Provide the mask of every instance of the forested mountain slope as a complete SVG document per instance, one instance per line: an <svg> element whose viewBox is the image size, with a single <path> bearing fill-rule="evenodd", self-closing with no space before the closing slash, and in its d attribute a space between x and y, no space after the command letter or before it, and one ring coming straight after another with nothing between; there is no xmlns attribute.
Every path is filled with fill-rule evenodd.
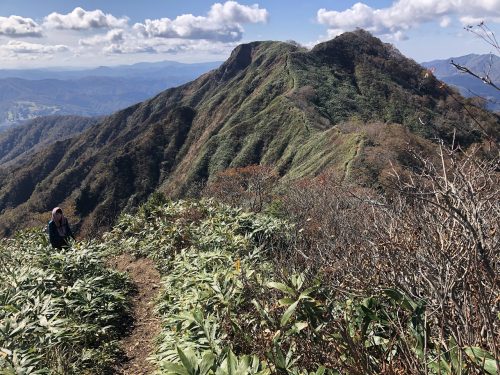
<svg viewBox="0 0 500 375"><path fill-rule="evenodd" d="M369 162L366 152L377 146L373 140L384 141L386 130L394 142L404 146L409 142L424 151L434 139L453 140L465 147L484 138L474 121L480 121L487 132L497 137L499 120L496 115L471 106L466 107L449 94L453 92L432 76L426 75L422 67L363 30L344 34L309 51L291 44L280 42L255 42L238 46L227 61L218 68L185 85L170 89L149 100L118 112L70 140L51 145L20 166L0 170L0 231L7 235L19 226L19 213L43 213L62 202L82 219L83 228L88 232L111 223L120 211L135 207L157 189L172 195L184 196L192 192L193 187L229 167L262 164L274 167L283 180L315 175L327 169L343 175L343 179L358 175L368 183L376 182L381 166L369 167L370 176L362 176ZM388 150L399 165L412 162L398 150Z"/></svg>
<svg viewBox="0 0 500 375"><path fill-rule="evenodd" d="M221 62L188 64L165 61L163 62L147 63L79 70L58 69L22 70L0 70L0 131L14 127L27 120L42 116L53 115L70 115L93 116L108 115L118 110L147 99L168 88L180 85L196 78L200 75L219 66Z"/></svg>
<svg viewBox="0 0 500 375"><path fill-rule="evenodd" d="M26 154L31 154L52 143L70 138L80 133L89 127L99 122L100 118L92 118L76 116L45 116L29 121L24 124L9 130L0 134L0 165L10 162L21 156L26 156Z"/></svg>

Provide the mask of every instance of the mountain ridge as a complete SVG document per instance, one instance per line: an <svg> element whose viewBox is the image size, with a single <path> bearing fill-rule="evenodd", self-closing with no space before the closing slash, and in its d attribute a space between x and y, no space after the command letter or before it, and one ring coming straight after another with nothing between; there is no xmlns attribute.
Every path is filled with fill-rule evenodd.
<svg viewBox="0 0 500 375"><path fill-rule="evenodd" d="M156 74L161 73L160 78L170 77L171 73L165 68L174 69L182 69L191 68L194 72L207 71L218 67L222 62L218 61L201 63L183 63L165 60L158 62L141 62L128 65L126 64L111 66L100 66L92 68L75 68L71 69L60 67L32 69L0 69L0 78L16 78L32 80L51 79L59 79L63 80L72 79L77 79L85 77L94 77L98 76L109 77L139 76L143 77L146 74Z"/></svg>
<svg viewBox="0 0 500 375"><path fill-rule="evenodd" d="M92 118L76 116L46 116L29 121L19 127L0 133L0 165L12 164L22 158L34 153L44 147L52 143L70 138L82 132L86 129L96 124L101 120L98 117Z"/></svg>
<svg viewBox="0 0 500 375"><path fill-rule="evenodd" d="M173 196L191 195L196 186L226 168L257 164L273 166L283 180L317 175L328 169L337 173L361 176L364 166L359 165L358 160L368 160L369 152L386 152L374 143L385 134L401 137L423 150L430 147L431 139L455 140L465 146L482 140L481 135L466 117L464 110L456 106L445 88L434 77L425 77L423 68L364 31L344 34L309 51L298 46L282 42L255 42L238 46L226 62L217 69L181 86L169 89L148 100L117 112L70 140L56 143L37 154L33 160L15 168L0 170L0 174L13 176L8 182L0 179L0 229L6 235L19 226L16 216L25 211L42 213L63 202L74 215L82 219L81 226L83 232L88 234L110 225L121 210L131 210L157 189ZM489 122L493 127L498 124L498 117L479 108L468 108L482 120ZM370 174L362 177L366 183L374 183L384 167L375 163L369 167ZM399 150L391 150L395 164L412 163L399 145ZM378 132L373 138L367 133L368 129ZM32 178L31 169L36 169L36 176Z"/></svg>

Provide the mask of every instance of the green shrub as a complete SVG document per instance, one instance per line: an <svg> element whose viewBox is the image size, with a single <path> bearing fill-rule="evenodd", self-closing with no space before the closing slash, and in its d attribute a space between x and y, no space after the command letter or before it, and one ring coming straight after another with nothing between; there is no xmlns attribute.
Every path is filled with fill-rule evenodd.
<svg viewBox="0 0 500 375"><path fill-rule="evenodd" d="M88 373L103 373L113 365L119 353L117 341L129 314L129 302L126 296L130 288L128 280L124 275L106 268L97 245L92 243L76 244L69 250L54 250L47 242L46 235L40 231L21 232L15 239L0 240L0 373L32 374L53 373L75 374Z"/></svg>

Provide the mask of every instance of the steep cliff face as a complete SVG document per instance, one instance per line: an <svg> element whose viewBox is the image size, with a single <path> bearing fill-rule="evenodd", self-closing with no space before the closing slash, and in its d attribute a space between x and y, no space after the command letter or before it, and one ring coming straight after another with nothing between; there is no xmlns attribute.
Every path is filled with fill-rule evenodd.
<svg viewBox="0 0 500 375"><path fill-rule="evenodd" d="M17 226L17 215L26 212L43 212L62 202L73 209L88 231L111 222L120 211L131 208L144 201L150 193L158 189L177 196L187 195L197 183L207 179L225 168L255 164L273 165L284 179L315 175L328 168L343 174L353 160L361 158L366 138L359 124L379 122L400 124L407 130L391 134L409 134L419 139L454 139L464 145L480 140L481 136L465 113L463 107L455 105L449 90L431 76L425 76L422 68L365 31L344 34L309 51L290 44L279 42L255 42L237 47L226 62L217 69L185 85L170 89L149 100L118 112L62 145L55 145L40 152L21 166L0 171L0 175L10 175L9 181L0 180L0 230L7 233ZM492 127L498 125L498 117L479 109L467 109ZM347 123L357 123L357 131L344 131Z"/></svg>

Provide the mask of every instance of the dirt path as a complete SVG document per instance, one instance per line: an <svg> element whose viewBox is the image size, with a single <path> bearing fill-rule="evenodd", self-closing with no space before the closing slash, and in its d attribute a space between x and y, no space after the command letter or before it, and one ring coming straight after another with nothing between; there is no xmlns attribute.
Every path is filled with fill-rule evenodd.
<svg viewBox="0 0 500 375"><path fill-rule="evenodd" d="M110 266L122 272L127 272L136 286L137 290L137 294L133 296L132 312L133 320L133 325L129 335L122 340L121 346L124 351L126 356L125 360L118 369L114 373L124 375L140 375L153 374L154 368L147 358L153 353L154 347L154 340L160 331L160 322L158 318L154 313L153 304L159 290L160 280L160 275L151 260L144 258L137 259L129 254L124 254L109 260Z"/></svg>

